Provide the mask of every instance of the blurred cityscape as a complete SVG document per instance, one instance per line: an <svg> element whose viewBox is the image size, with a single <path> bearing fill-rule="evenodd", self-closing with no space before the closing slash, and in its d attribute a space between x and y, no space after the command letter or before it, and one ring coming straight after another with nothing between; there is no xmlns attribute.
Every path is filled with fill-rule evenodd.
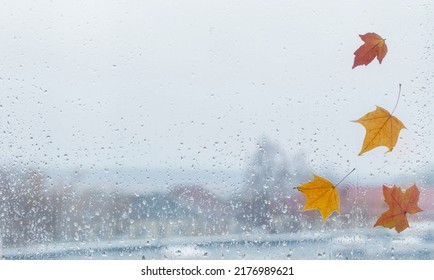
<svg viewBox="0 0 434 280"><path fill-rule="evenodd" d="M285 235L328 230L363 229L372 227L376 220L387 208L383 200L382 190L381 186L352 186L350 177L339 189L341 197L341 214L334 213L324 225L318 211L301 211L305 198L293 187L312 179L311 174L300 170L305 170L302 158L287 159L276 145L265 139L258 146L257 152L251 157L251 161L243 176L243 182L240 188L228 194L223 194L202 185L195 184L175 183L164 190L138 193L99 188L79 188L72 184L52 183L43 172L29 169L3 169L0 173L0 223L1 241L3 248L27 247L33 245L66 242L97 242L115 240L169 240L173 238L190 237L247 235ZM410 225L414 222L422 223L433 219L434 188L423 188L420 205L424 212L410 217Z"/></svg>

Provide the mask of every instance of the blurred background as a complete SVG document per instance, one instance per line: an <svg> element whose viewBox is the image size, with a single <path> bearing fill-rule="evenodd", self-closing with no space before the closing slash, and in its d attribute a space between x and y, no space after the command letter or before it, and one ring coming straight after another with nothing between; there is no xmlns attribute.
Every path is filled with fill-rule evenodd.
<svg viewBox="0 0 434 280"><path fill-rule="evenodd" d="M434 258L433 237L434 182L433 85L433 9L431 1L330 1L326 3L315 1L165 1L76 1L72 2L34 1L3 1L0 16L0 230L3 258L357 258ZM379 105L391 111L397 101L399 84L403 87L395 114L406 125L392 153L383 146L358 157L365 131L361 124L351 123ZM399 235L395 231L371 227L386 208L381 189L383 184L409 188L414 182L421 189L420 206L425 211L409 217L411 227ZM312 179L312 172L337 184L352 168L357 168L339 187L341 198L341 215L334 213L324 225L318 211L301 212L305 198L294 188ZM384 38L390 50L380 66L376 60L369 65L351 69L355 50L363 43L357 35L375 31Z"/></svg>

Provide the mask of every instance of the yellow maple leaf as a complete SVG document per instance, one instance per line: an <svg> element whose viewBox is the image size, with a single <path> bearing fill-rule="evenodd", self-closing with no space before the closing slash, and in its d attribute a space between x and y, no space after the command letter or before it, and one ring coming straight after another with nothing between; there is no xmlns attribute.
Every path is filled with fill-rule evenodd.
<svg viewBox="0 0 434 280"><path fill-rule="evenodd" d="M401 129L405 128L404 124L397 118L391 114L385 109L379 106L377 106L376 110L368 113L359 119L353 122L361 123L366 129L366 134L364 140L359 156L368 151L377 147L381 146L385 146L390 150L386 151L388 152L392 151L396 144L398 139L399 134Z"/></svg>
<svg viewBox="0 0 434 280"><path fill-rule="evenodd" d="M303 211L309 210L313 210L318 209L322 216L324 224L328 217L335 211L340 214L340 199L339 194L336 187L328 180L322 177L313 174L314 180L303 184L297 188L300 191L305 194L306 200Z"/></svg>

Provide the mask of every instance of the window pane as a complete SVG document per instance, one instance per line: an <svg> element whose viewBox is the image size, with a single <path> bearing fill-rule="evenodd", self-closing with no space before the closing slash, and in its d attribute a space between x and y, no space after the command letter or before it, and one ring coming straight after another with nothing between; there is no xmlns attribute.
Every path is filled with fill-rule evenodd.
<svg viewBox="0 0 434 280"><path fill-rule="evenodd" d="M0 219L1 253L3 258L48 259L338 259L432 259L434 182L433 117L433 9L431 1L360 1L356 2L334 1L166 1L71 1L66 3L22 1L8 2L0 11L0 123L2 134L0 138ZM364 127L354 121L374 110L376 105L385 108L406 125L390 153L386 147L376 148L359 156L365 134ZM410 226L400 233L374 224L388 208L383 196L383 185L409 189L414 183L420 191L419 206L424 212L406 215ZM336 186L340 199L340 215L336 211L324 222L319 210L302 211L307 198L296 187L313 180L313 174L323 177ZM363 44L359 34L374 32L386 39L388 51L381 65L376 58L369 65L352 68L355 50Z"/></svg>

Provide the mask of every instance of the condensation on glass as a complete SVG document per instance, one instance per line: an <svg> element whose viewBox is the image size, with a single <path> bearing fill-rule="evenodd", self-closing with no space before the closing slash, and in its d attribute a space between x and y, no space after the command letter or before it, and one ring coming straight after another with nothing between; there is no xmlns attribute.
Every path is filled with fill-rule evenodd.
<svg viewBox="0 0 434 280"><path fill-rule="evenodd" d="M344 3L336 1L330 3L282 1L168 1L75 1L64 4L48 1L6 3L0 12L0 236L0 253L4 259L434 259L434 215L433 132L431 120L433 116L433 7L430 1ZM392 110L397 101L400 83L401 94L394 113L405 125L392 152L382 146L358 157L365 130L353 121L379 106ZM419 204L423 212L408 216L410 227L401 233L372 225L387 208L382 193L382 184L405 189L416 183L421 192ZM324 224L318 210L302 211L306 199L296 188L318 174L336 184L355 169L339 186L340 214L334 212ZM381 65L375 60L367 66L352 68L355 50L362 44L359 35L374 31L386 39L389 50Z"/></svg>

